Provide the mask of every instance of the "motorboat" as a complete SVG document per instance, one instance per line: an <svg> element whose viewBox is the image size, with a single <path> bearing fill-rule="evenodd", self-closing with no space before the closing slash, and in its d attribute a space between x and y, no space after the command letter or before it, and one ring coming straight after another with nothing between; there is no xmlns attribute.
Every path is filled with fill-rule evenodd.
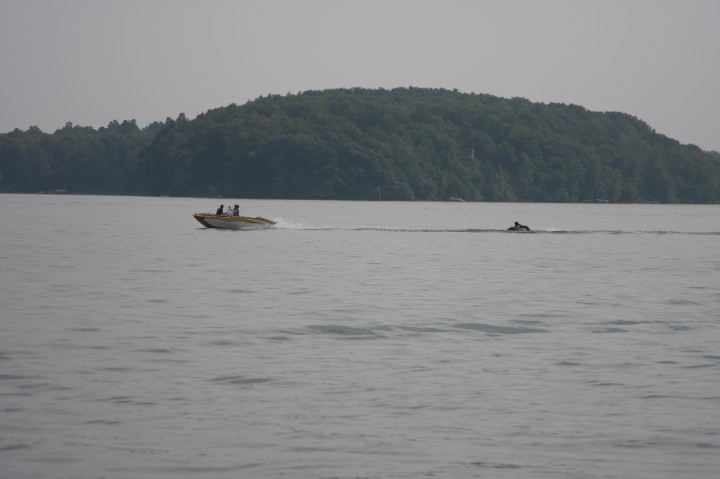
<svg viewBox="0 0 720 479"><path fill-rule="evenodd" d="M240 216L220 215L209 213L194 213L194 218L204 226L208 228L215 228L239 230L252 229L261 229L272 228L277 222L261 217L250 217Z"/></svg>

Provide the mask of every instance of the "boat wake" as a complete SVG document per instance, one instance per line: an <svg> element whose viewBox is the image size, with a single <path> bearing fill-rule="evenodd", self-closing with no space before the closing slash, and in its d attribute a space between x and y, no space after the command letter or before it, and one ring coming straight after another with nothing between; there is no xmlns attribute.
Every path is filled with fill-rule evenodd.
<svg viewBox="0 0 720 479"><path fill-rule="evenodd" d="M505 234L518 234L525 235L529 234L560 235L595 235L599 234L614 235L710 235L720 236L720 231L698 232L655 230L613 230L609 229L597 230L570 230L547 228L534 229L529 231L514 231L505 229L487 228L443 228L421 227L397 227L362 225L314 225L290 222L278 217L274 229L299 230L308 230L331 231L335 230L358 231L374 231L416 233L453 233L486 234L500 233Z"/></svg>

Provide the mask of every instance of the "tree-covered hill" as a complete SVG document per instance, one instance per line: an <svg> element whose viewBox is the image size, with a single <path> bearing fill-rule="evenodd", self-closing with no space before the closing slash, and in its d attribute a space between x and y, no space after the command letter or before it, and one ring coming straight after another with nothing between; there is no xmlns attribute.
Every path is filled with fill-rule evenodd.
<svg viewBox="0 0 720 479"><path fill-rule="evenodd" d="M156 122L141 131L134 120L121 123L113 121L105 128L95 129L88 127L75 126L71 123L51 134L44 133L35 126L24 132L19 130L0 135L0 192L33 192L62 190L79 193L126 194L139 192L138 156L140 151L149 146L163 125Z"/></svg>
<svg viewBox="0 0 720 479"><path fill-rule="evenodd" d="M575 105L533 103L521 98L509 99L437 89L401 88L390 90L342 89L265 96L241 106L232 105L206 112L193 120L180 117L139 130L134 122L114 123L98 130L69 126L49 135L36 129L0 135L0 191L72 190L97 193L272 198L374 200L442 200L455 196L477 201L521 201L572 202L605 199L615 202L641 202L718 203L720 199L720 163L716 156L658 134L637 118L625 114L592 112Z"/></svg>

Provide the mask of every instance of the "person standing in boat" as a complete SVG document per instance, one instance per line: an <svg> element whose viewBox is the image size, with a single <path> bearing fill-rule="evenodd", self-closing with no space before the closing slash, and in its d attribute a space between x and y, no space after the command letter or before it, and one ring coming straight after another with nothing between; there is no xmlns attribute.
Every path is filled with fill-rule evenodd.
<svg viewBox="0 0 720 479"><path fill-rule="evenodd" d="M224 206L222 203L219 208L216 211L216 215L219 216L223 214L223 210Z"/></svg>
<svg viewBox="0 0 720 479"><path fill-rule="evenodd" d="M232 212L232 216L239 216L239 205L235 204L233 209Z"/></svg>

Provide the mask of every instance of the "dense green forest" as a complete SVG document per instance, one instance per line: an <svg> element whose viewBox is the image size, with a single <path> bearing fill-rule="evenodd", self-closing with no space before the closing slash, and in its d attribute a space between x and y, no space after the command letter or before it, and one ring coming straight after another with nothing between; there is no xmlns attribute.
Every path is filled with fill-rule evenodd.
<svg viewBox="0 0 720 479"><path fill-rule="evenodd" d="M50 135L35 128L0 135L0 192L66 191L81 193L305 199L381 200L444 200L454 196L474 201L578 202L605 199L615 202L720 203L720 156L660 135L642 121L624 113L592 112L575 105L534 103L522 98L506 99L484 94L468 94L440 89L402 88L389 90L341 89L262 97L240 106L234 104L207 112L190 121L184 115L140 129L134 121L114 122L99 130L69 124Z"/></svg>

